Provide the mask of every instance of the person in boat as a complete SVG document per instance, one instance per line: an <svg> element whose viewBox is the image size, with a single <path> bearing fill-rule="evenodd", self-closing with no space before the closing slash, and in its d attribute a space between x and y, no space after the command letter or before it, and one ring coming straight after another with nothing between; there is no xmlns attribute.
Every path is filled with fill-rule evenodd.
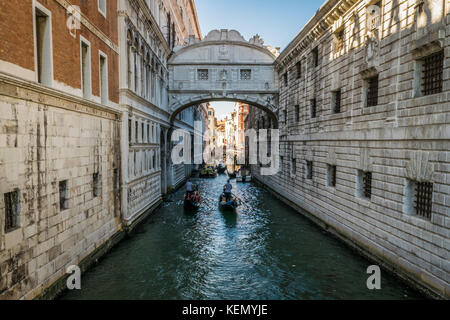
<svg viewBox="0 0 450 320"><path fill-rule="evenodd" d="M188 180L186 184L186 197L188 201L194 193L195 189L194 191L194 186L190 180Z"/></svg>
<svg viewBox="0 0 450 320"><path fill-rule="evenodd" d="M195 196L194 201L197 203L199 203L201 199L200 196L199 192L197 191L195 191Z"/></svg>
<svg viewBox="0 0 450 320"><path fill-rule="evenodd" d="M230 179L228 179L227 182L228 183L224 185L224 194L227 202L228 201L231 199L232 184L231 186Z"/></svg>

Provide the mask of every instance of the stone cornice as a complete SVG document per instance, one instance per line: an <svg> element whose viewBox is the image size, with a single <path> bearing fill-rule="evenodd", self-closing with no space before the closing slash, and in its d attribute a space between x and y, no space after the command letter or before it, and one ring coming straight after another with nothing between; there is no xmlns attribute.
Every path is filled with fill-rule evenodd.
<svg viewBox="0 0 450 320"><path fill-rule="evenodd" d="M95 35L106 44L114 51L118 54L119 54L119 49L117 44L116 44L106 35L96 26L90 22L88 18L80 11L77 10L77 11L80 16L81 23L91 32ZM76 8L68 1L66 0L55 0L55 1L69 12L72 10L70 9L76 10Z"/></svg>
<svg viewBox="0 0 450 320"><path fill-rule="evenodd" d="M99 104L95 102L72 95L63 92L40 84L20 79L0 73L0 84L5 84L9 85L11 90L7 88L0 87L0 95L2 95L46 105L54 107L104 118L112 120L119 120L121 117L121 113L119 109ZM65 104L60 102L62 100L69 102Z"/></svg>
<svg viewBox="0 0 450 320"><path fill-rule="evenodd" d="M282 52L275 62L275 66L279 70L288 65L300 52L306 48L312 43L322 36L325 31L332 27L334 22L338 20L342 16L356 3L362 0L327 0L319 9L316 14L312 17L289 45Z"/></svg>

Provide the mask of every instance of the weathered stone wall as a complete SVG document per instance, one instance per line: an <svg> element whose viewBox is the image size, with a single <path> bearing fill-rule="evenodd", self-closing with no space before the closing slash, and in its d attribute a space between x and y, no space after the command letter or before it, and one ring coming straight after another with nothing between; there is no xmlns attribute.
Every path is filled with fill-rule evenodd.
<svg viewBox="0 0 450 320"><path fill-rule="evenodd" d="M52 89L44 89L40 86L1 77L0 82L0 217L0 299L33 298L66 273L67 267L78 263L114 235L121 228L119 193L117 178L120 170L120 124L115 113L106 110L95 104L62 94ZM17 229L5 232L5 193L19 190L20 223ZM60 209L59 181L68 181L68 209ZM99 175L98 194L94 196L94 176L95 172Z"/></svg>
<svg viewBox="0 0 450 320"><path fill-rule="evenodd" d="M445 297L450 296L450 265L449 261L450 237L450 107L449 99L450 73L450 32L448 4L443 1L425 1L421 9L415 1L397 0L385 0L378 8L376 1L329 1L281 55L276 62L280 78L280 117L282 169L276 176L259 176L259 166L254 167L257 178L280 194L371 254L381 258L417 284ZM423 57L444 50L442 93L420 95L418 65ZM410 181L433 183L431 220L410 212L415 203ZM379 78L377 106L366 107L366 78L377 74ZM371 199L360 197L358 171L372 172ZM336 166L336 187L329 186L329 165ZM341 91L341 111L334 113L334 92ZM311 117L311 99L317 101L317 117ZM306 161L312 162L312 179L307 179ZM336 37L343 30L343 44L339 48ZM311 51L318 48L317 67ZM297 73L297 62L301 63L301 73Z"/></svg>

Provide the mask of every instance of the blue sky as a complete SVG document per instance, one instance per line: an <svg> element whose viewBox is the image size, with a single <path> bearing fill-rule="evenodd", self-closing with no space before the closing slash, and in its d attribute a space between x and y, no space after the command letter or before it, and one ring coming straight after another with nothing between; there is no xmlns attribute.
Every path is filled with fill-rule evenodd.
<svg viewBox="0 0 450 320"><path fill-rule="evenodd" d="M279 47L283 50L315 13L326 0L226 0L195 0L200 26L203 36L206 36L209 31L216 29L236 29L248 40L257 33L265 40L265 44ZM231 112L235 103L225 102L215 102L210 104L215 108L218 115Z"/></svg>

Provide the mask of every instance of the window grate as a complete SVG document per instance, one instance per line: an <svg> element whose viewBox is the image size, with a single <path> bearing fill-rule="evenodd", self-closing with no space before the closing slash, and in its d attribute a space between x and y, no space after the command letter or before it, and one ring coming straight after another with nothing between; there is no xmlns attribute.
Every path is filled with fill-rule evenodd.
<svg viewBox="0 0 450 320"><path fill-rule="evenodd" d="M372 173L370 172L366 172L364 173L363 174L363 194L365 198L369 199L371 198L372 184Z"/></svg>
<svg viewBox="0 0 450 320"><path fill-rule="evenodd" d="M307 166L307 178L308 180L312 180L313 176L313 165L312 161L308 161L306 162Z"/></svg>
<svg viewBox="0 0 450 320"><path fill-rule="evenodd" d="M368 81L367 94L367 107L375 106L378 105L378 82L379 78L378 75L375 76L367 80Z"/></svg>
<svg viewBox="0 0 450 320"><path fill-rule="evenodd" d="M93 195L94 197L98 197L99 193L99 175L98 173L94 173L93 176Z"/></svg>
<svg viewBox="0 0 450 320"><path fill-rule="evenodd" d="M297 79L301 78L302 73L301 69L302 65L301 67L301 62L299 61L298 63L297 61L296 68Z"/></svg>
<svg viewBox="0 0 450 320"><path fill-rule="evenodd" d="M59 190L60 196L59 200L60 204L60 211L62 211L68 209L68 184L67 180L65 180L59 182Z"/></svg>
<svg viewBox="0 0 450 320"><path fill-rule="evenodd" d="M209 73L207 69L199 69L197 70L198 80L205 81L209 79Z"/></svg>
<svg viewBox="0 0 450 320"><path fill-rule="evenodd" d="M319 65L319 52L317 47L312 50L312 52L313 66L316 67Z"/></svg>
<svg viewBox="0 0 450 320"><path fill-rule="evenodd" d="M334 92L334 113L340 113L341 111L341 90L339 90Z"/></svg>
<svg viewBox="0 0 450 320"><path fill-rule="evenodd" d="M244 81L252 80L251 79L251 70L249 69L242 69L244 70L240 70L240 79Z"/></svg>
<svg viewBox="0 0 450 320"><path fill-rule="evenodd" d="M316 118L317 114L317 104L316 99L312 99L314 100L311 100L311 118Z"/></svg>
<svg viewBox="0 0 450 320"><path fill-rule="evenodd" d="M5 227L5 231L6 233L11 231L17 228L19 223L18 224L19 206L19 190L18 192L17 190L12 192L4 194L5 208L5 216L6 220Z"/></svg>
<svg viewBox="0 0 450 320"><path fill-rule="evenodd" d="M417 182L416 185L416 195L415 204L416 214L420 216L424 217L431 220L432 206L432 199L433 187L433 183L423 182Z"/></svg>
<svg viewBox="0 0 450 320"><path fill-rule="evenodd" d="M330 165L329 168L329 186L334 187L336 187L336 166L332 165Z"/></svg>
<svg viewBox="0 0 450 320"><path fill-rule="evenodd" d="M296 122L299 122L300 120L300 112L299 105L296 105L295 108L295 118Z"/></svg>
<svg viewBox="0 0 450 320"><path fill-rule="evenodd" d="M443 78L443 70L444 52L442 51L437 53L436 53L429 56L424 59L423 68L423 94L428 95L442 92Z"/></svg>

